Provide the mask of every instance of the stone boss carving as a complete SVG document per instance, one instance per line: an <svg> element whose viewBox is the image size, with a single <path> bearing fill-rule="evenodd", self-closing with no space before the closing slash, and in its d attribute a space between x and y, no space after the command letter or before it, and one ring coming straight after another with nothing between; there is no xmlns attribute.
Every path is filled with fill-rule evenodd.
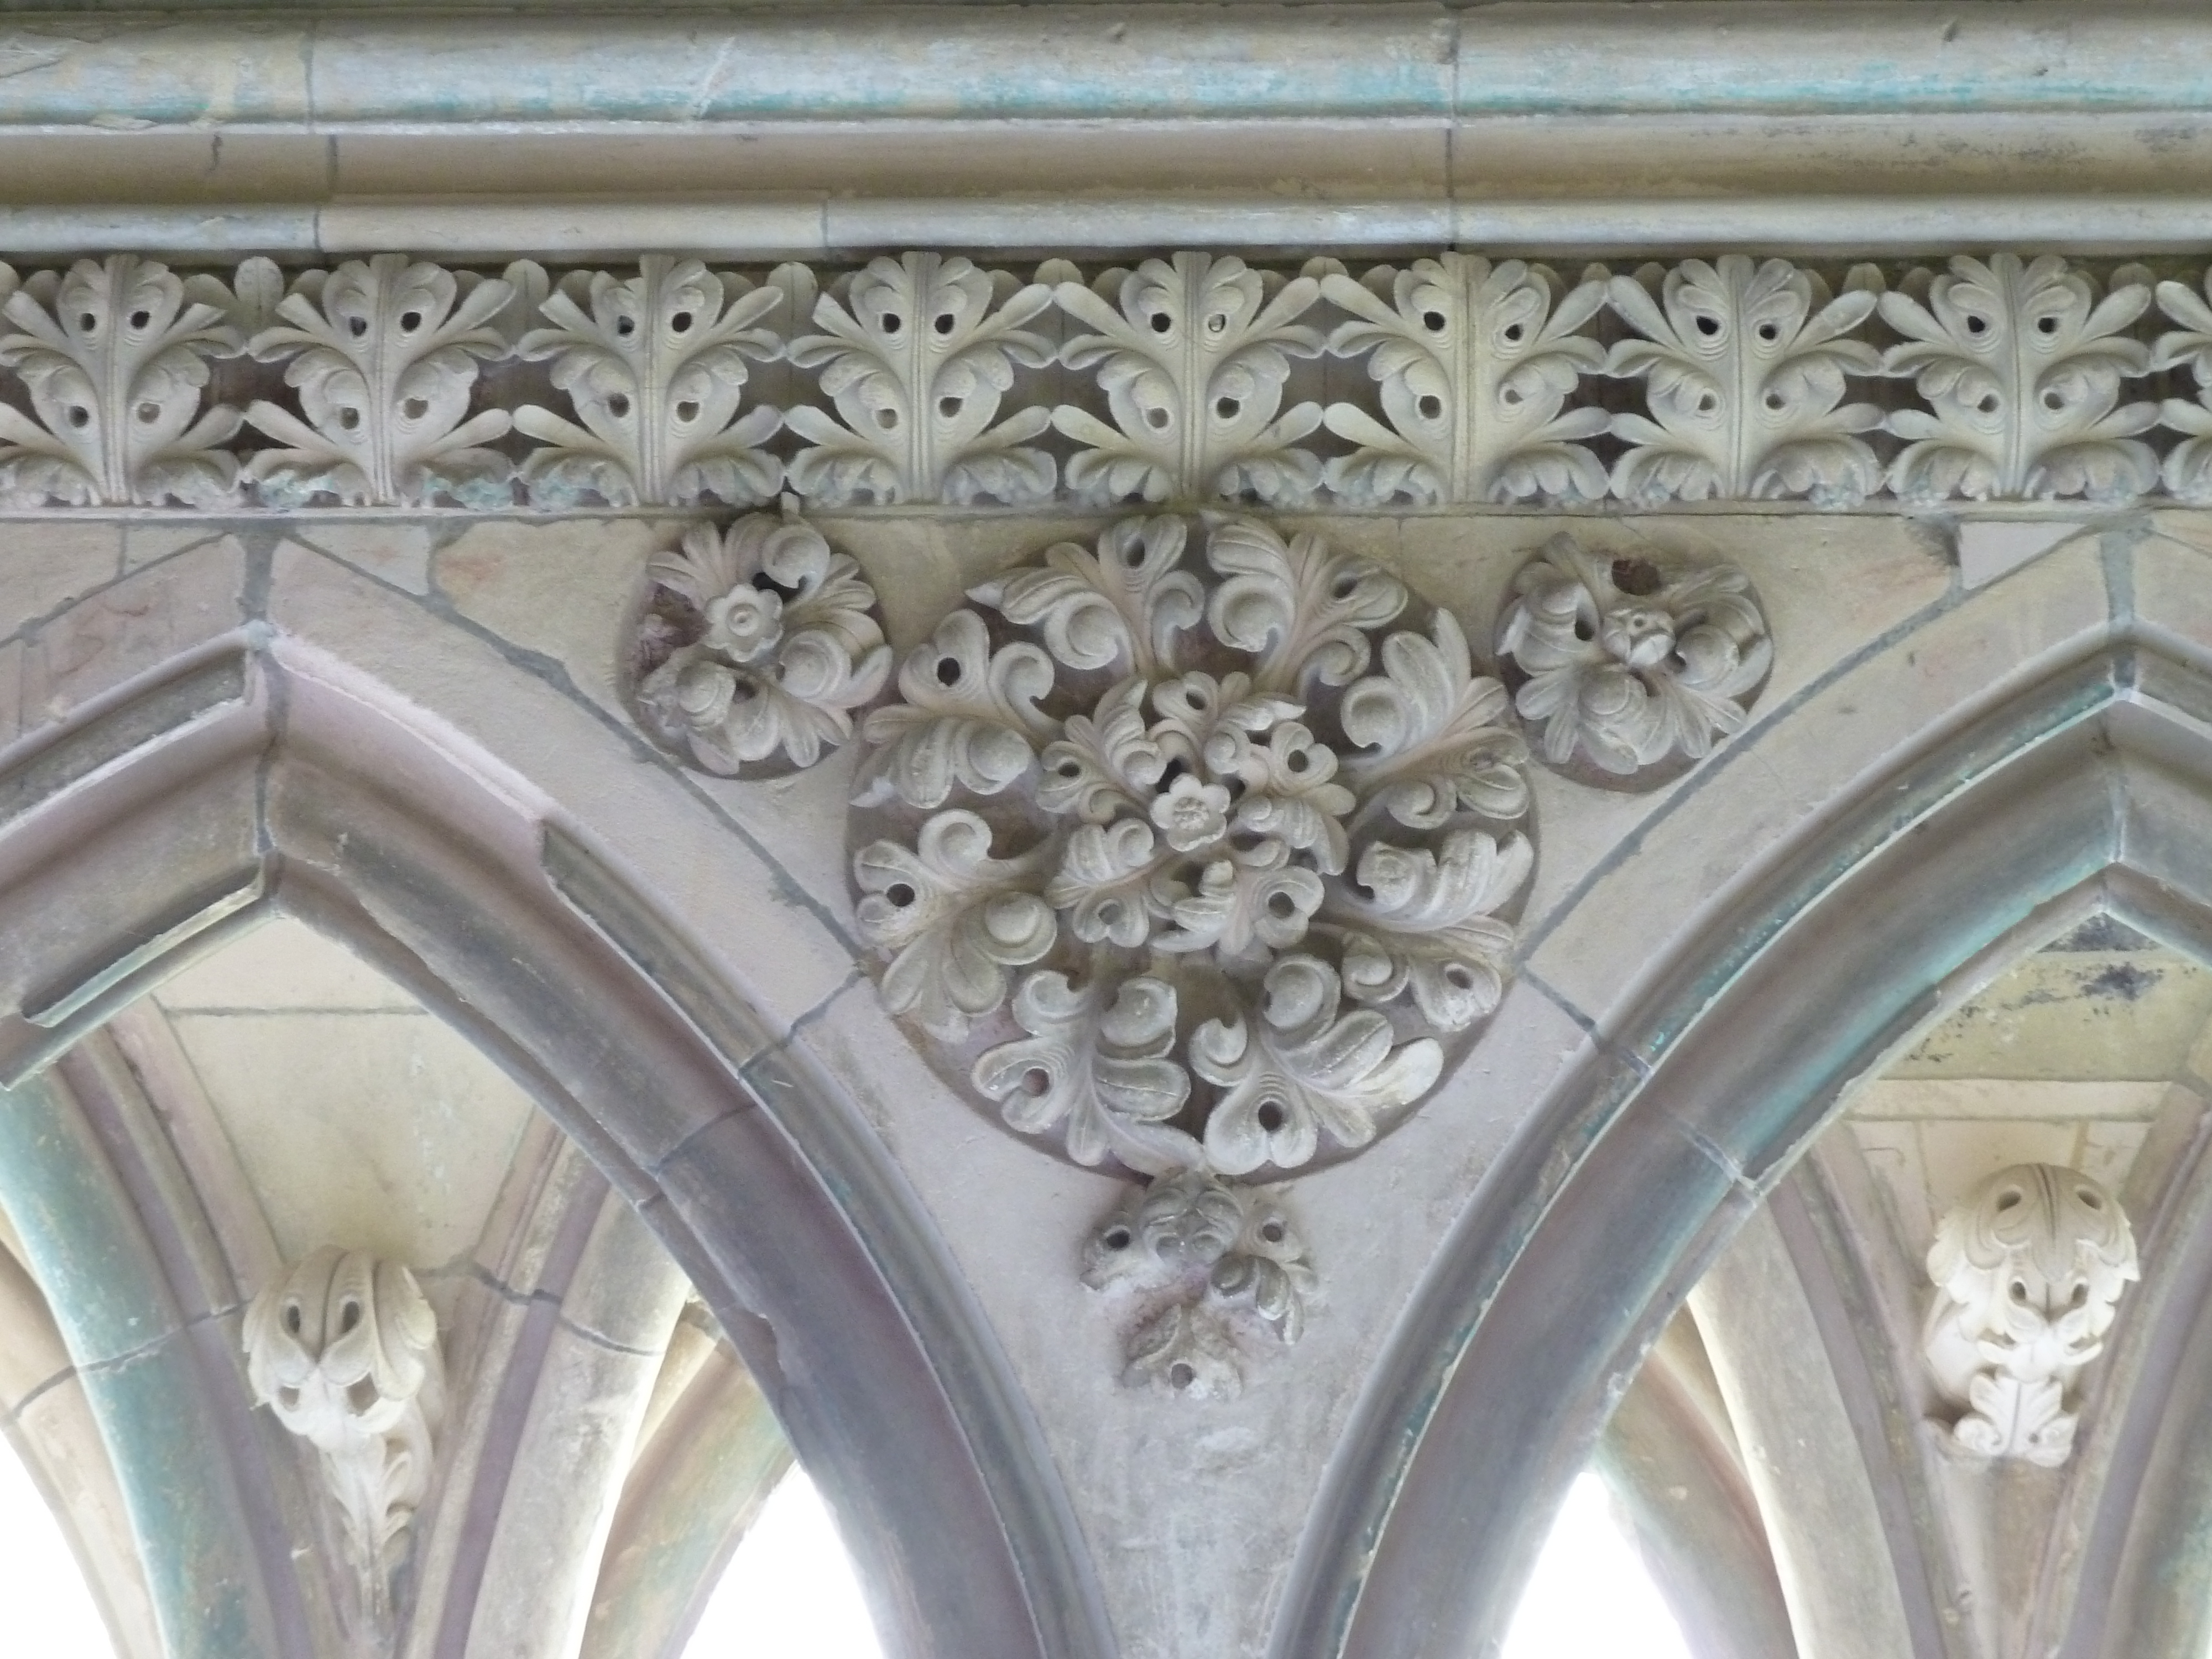
<svg viewBox="0 0 2212 1659"><path fill-rule="evenodd" d="M1960 1447L1984 1456L2020 1458L2050 1468L2064 1463L2071 1451L2077 1420L2070 1390L2082 1367L2099 1356L2123 1290L2140 1275L2131 1226L2115 1198L2077 1171L2045 1164L2024 1164L2002 1170L1981 1184L1942 1218L1926 1265L1936 1291L1923 1331L1923 1346L1938 1391L1962 1413L1951 1431Z"/></svg>
<svg viewBox="0 0 2212 1659"><path fill-rule="evenodd" d="M246 1311L244 1335L251 1385L285 1427L314 1445L328 1489L339 1506L359 1577L364 1615L371 1629L382 1629L389 1615L389 1582L403 1537L428 1486L434 1439L445 1407L445 1379L434 1315L406 1266L325 1246L258 1293Z"/></svg>

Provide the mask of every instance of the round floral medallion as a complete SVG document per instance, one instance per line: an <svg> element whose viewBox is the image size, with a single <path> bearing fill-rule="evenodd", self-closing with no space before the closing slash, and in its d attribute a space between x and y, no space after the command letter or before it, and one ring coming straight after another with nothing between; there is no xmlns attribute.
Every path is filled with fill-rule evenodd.
<svg viewBox="0 0 2212 1659"><path fill-rule="evenodd" d="M1088 549L1069 542L976 589L900 667L898 701L870 714L855 798L860 927L882 957L885 1000L947 1047L1006 1123L1089 1165L1113 1161L1149 1176L1287 1171L1364 1144L1434 1087L1448 1054L1498 1003L1513 947L1509 911L1530 876L1526 756L1501 684L1474 672L1464 632L1449 612L1393 632L1410 606L1405 585L1374 562L1243 519L1212 524L1200 556L1182 519L1120 521Z"/></svg>

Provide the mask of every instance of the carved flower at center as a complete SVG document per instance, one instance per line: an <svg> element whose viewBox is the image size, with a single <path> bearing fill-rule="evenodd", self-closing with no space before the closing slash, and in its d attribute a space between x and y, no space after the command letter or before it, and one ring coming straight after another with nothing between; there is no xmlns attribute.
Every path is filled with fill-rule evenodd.
<svg viewBox="0 0 2212 1659"><path fill-rule="evenodd" d="M855 853L859 925L885 957L884 999L939 1040L967 1048L973 1085L1018 1132L1052 1137L1085 1164L1112 1159L1146 1175L1297 1168L1328 1146L1356 1149L1432 1087L1443 1068L1443 1038L1465 1031L1497 1006L1514 935L1497 913L1525 884L1534 857L1526 836L1504 828L1526 813L1525 747L1501 725L1507 697L1497 681L1476 675L1457 621L1440 613L1428 632L1377 633L1407 605L1405 586L1374 562L1242 520L1216 526L1200 563L1176 518L1118 523L1091 550L1069 543L978 589L902 667L899 702L872 714L855 802L870 828L890 831ZM1001 642L1009 626L1039 636Z"/></svg>
<svg viewBox="0 0 2212 1659"><path fill-rule="evenodd" d="M705 608L708 626L703 642L711 649L721 652L738 663L750 664L770 653L781 639L782 596L774 590L745 584L709 600Z"/></svg>

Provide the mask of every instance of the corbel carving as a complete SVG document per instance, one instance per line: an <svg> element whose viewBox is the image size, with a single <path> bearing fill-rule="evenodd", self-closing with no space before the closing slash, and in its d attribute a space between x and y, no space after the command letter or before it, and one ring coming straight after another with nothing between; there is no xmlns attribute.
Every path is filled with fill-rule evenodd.
<svg viewBox="0 0 2212 1659"><path fill-rule="evenodd" d="M314 1445L326 1486L339 1508L368 1629L380 1633L390 1623L390 1577L402 1554L405 1534L428 1487L435 1435L445 1409L445 1375L434 1312L407 1267L363 1253L324 1246L257 1295L245 1316L244 1337L251 1387L288 1430Z"/></svg>
<svg viewBox="0 0 2212 1659"><path fill-rule="evenodd" d="M1950 1430L1957 1445L1982 1457L2022 1459L2047 1468L2062 1465L2072 1450L2079 1408L2073 1388L2082 1368L2099 1356L2124 1286L2140 1276L2131 1227L2118 1202L2095 1182L2073 1170L2028 1164L2003 1170L1978 1186L1942 1218L1926 1266L1936 1291L1925 1323L1923 1347L1941 1397L1962 1413Z"/></svg>

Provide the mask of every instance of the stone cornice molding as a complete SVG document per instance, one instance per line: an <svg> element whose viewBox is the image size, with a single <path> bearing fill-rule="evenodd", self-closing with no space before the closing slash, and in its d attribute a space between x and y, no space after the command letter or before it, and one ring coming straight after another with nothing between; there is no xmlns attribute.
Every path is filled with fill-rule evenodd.
<svg viewBox="0 0 2212 1659"><path fill-rule="evenodd" d="M1054 259L1018 273L956 255L912 252L839 272L792 263L743 273L672 255L562 273L520 259L495 274L386 253L298 271L257 257L219 276L125 253L0 278L0 507L459 507L480 511L757 505L791 490L813 507L1233 505L1373 511L1797 501L1827 508L1994 501L2212 501L2212 307L2195 267L2085 266L2053 255L1816 266L1739 254L1579 272L1452 252L1364 268L1330 257L1260 266L1231 254L1189 252L1104 269Z"/></svg>
<svg viewBox="0 0 2212 1659"><path fill-rule="evenodd" d="M1199 242L1243 247L1390 247L1451 242L1614 253L1722 245L1922 255L1985 240L2089 252L2197 247L2212 185L2212 22L2184 9L1747 0L1659 6L1510 3L1461 10L1443 5L906 5L814 9L659 8L610 17L552 9L499 13L18 14L0 36L0 158L8 161L0 245L17 256L113 251L331 254L398 246L453 257L611 258L650 247L732 257L816 257L922 244L1089 252ZM1961 158L1934 178L1930 155Z"/></svg>

